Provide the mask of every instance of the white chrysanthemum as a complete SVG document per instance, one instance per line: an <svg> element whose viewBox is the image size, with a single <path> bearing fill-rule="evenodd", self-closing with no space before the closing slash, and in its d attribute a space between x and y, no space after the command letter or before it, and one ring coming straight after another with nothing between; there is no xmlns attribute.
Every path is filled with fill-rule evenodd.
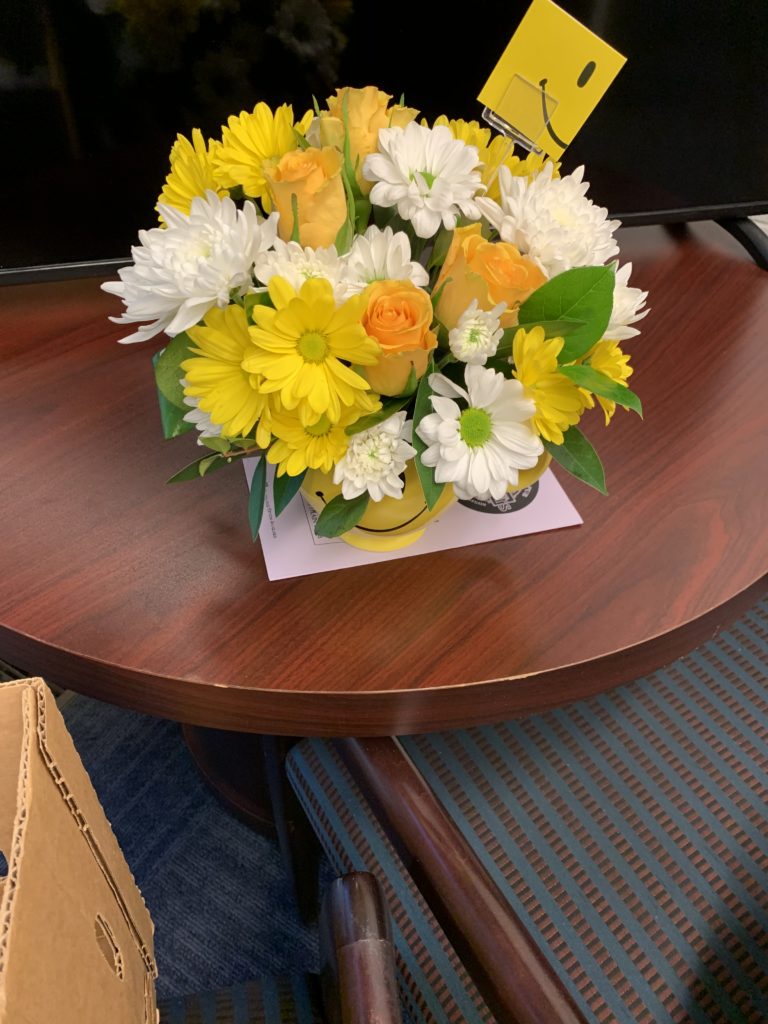
<svg viewBox="0 0 768 1024"><path fill-rule="evenodd" d="M191 410L183 416L184 421L193 424L198 433L197 442L199 446L203 444L202 438L209 437L220 437L222 432L222 425L214 423L211 419L209 413L199 409L199 398L185 394L182 400ZM186 378L182 378L180 382L183 388L187 388L189 384Z"/></svg>
<svg viewBox="0 0 768 1024"><path fill-rule="evenodd" d="M333 482L341 485L343 497L348 500L367 492L372 500L379 501L384 497L401 498L404 484L401 476L408 460L417 454L411 444L412 422L406 423L406 412L399 412L372 428L352 435L346 453L335 465Z"/></svg>
<svg viewBox="0 0 768 1024"><path fill-rule="evenodd" d="M500 317L507 308L506 303L500 303L489 311L480 310L476 298L460 317L455 327L449 331L449 344L451 352L458 360L470 364L485 364L486 360L495 354L503 334L503 329L500 325Z"/></svg>
<svg viewBox="0 0 768 1024"><path fill-rule="evenodd" d="M251 271L257 254L273 245L277 228L277 215L273 214L265 222L259 219L255 205L247 200L240 211L229 197L220 198L209 189L205 196L193 199L189 215L162 203L157 208L167 226L139 232L140 245L132 248L133 265L117 271L121 281L104 283L101 289L121 297L126 307L125 312L113 322L125 324L145 323L133 334L120 340L126 343L148 340L163 331L172 336L196 324L213 306L226 307L233 293L241 294L252 285Z"/></svg>
<svg viewBox="0 0 768 1024"><path fill-rule="evenodd" d="M422 238L430 238L442 225L450 230L454 229L460 214L472 220L479 220L480 214L473 197L482 187L477 149L454 138L449 128L443 125L431 128L412 122L404 128L397 127L381 129L378 138L379 151L366 157L363 169L363 178L374 183L369 199L374 205L397 208L399 215L412 223L416 234Z"/></svg>
<svg viewBox="0 0 768 1024"><path fill-rule="evenodd" d="M501 205L488 198L479 198L476 203L484 216L498 231L503 241L513 244L525 255L532 256L549 278L575 267L603 264L617 254L619 250L613 236L621 222L607 220L607 211L586 198L588 183L582 181L584 168L580 167L571 175L553 179L553 165L548 161L542 171L531 180L524 176L513 176L507 167L501 167L499 174Z"/></svg>
<svg viewBox="0 0 768 1024"><path fill-rule="evenodd" d="M298 242L292 241L287 242L277 239L273 250L260 253L255 262L255 276L266 286L274 275L285 278L297 293L306 280L320 278L330 281L333 288L335 301L339 304L343 302L353 294L345 278L345 263L340 258L335 247L320 248L302 247Z"/></svg>
<svg viewBox="0 0 768 1024"><path fill-rule="evenodd" d="M649 292L629 286L628 283L632 267L631 261L617 270L611 317L604 336L615 341L625 340L639 334L639 330L629 325L637 322L647 315L649 309L643 309Z"/></svg>
<svg viewBox="0 0 768 1024"><path fill-rule="evenodd" d="M432 374L428 382L435 393L431 398L434 412L422 418L416 432L428 446L421 456L423 464L434 468L436 483L452 483L458 498L500 499L509 488L517 486L519 470L533 468L544 449L541 440L534 432L529 421L535 410L534 403L525 397L522 385L515 379L507 380L502 374L479 365L468 365L465 372L466 391L441 374ZM456 400L464 402L463 409Z"/></svg>
<svg viewBox="0 0 768 1024"><path fill-rule="evenodd" d="M411 248L409 239L405 232L394 232L390 226L383 229L371 225L364 234L356 236L350 250L345 258L346 266L345 275L351 289L355 292L361 291L374 280L410 280L415 286L426 287L429 282L429 276L422 264L411 260Z"/></svg>

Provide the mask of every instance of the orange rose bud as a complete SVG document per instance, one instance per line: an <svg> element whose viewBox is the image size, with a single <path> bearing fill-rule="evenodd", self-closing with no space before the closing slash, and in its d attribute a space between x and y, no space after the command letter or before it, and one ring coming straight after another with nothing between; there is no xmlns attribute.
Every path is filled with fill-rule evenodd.
<svg viewBox="0 0 768 1024"><path fill-rule="evenodd" d="M366 196L374 184L363 178L362 173L365 157L377 150L379 129L390 127L404 127L417 117L418 111L398 104L389 106L391 96L372 86L362 88L347 87L336 90L336 95L328 98L328 111L322 111L316 120L311 138L312 144L331 145L342 151L344 143L344 106L347 113L351 163L356 169L356 179L361 190Z"/></svg>
<svg viewBox="0 0 768 1024"><path fill-rule="evenodd" d="M377 364L361 368L373 391L390 396L402 393L413 367L417 378L423 375L427 367L429 353L437 347L437 338L430 328L433 318L433 310L429 295L410 281L385 280L372 283L367 289L368 305L362 319L363 326L368 334L380 343L382 354Z"/></svg>
<svg viewBox="0 0 768 1024"><path fill-rule="evenodd" d="M294 223L292 196L296 196L299 226L299 239L302 246L325 247L333 245L337 235L347 216L347 202L341 175L342 155L330 146L320 149L297 149L284 154L279 161L265 167L265 177L276 209L280 214L278 233L283 242L291 239Z"/></svg>
<svg viewBox="0 0 768 1024"><path fill-rule="evenodd" d="M435 310L438 318L450 331L473 300L477 300L479 309L490 310L503 301L509 308L501 317L501 327L516 326L518 306L535 290L546 281L545 275L533 260L521 254L515 246L502 242L490 243L482 237L480 223L455 229L451 245L435 287L435 294L446 281Z"/></svg>

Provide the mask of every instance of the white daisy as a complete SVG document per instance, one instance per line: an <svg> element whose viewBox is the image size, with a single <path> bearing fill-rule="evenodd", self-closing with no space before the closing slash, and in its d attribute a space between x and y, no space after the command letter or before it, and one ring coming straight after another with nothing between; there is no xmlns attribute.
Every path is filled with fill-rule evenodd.
<svg viewBox="0 0 768 1024"><path fill-rule="evenodd" d="M544 448L541 441L528 422L535 411L534 403L525 397L522 385L515 379L506 380L502 374L479 365L468 365L465 372L466 391L441 374L432 374L428 381L435 394L431 398L434 412L422 418L416 432L428 446L421 456L423 464L434 468L436 483L452 483L458 498L500 499L509 488L517 486L519 469L533 468ZM463 409L455 399L465 402Z"/></svg>
<svg viewBox="0 0 768 1024"><path fill-rule="evenodd" d="M199 409L199 398L185 394L183 398L184 402L191 410L183 416L185 422L192 423L198 432L197 445L203 445L202 438L221 436L222 425L214 423L211 419L209 413ZM185 389L189 386L187 379L183 377L180 382Z"/></svg>
<svg viewBox="0 0 768 1024"><path fill-rule="evenodd" d="M524 176L513 176L507 167L501 167L499 173L501 205L488 198L479 198L476 203L484 216L498 231L503 241L513 244L525 255L532 256L549 278L575 267L603 264L619 252L613 235L621 222L607 220L607 210L597 206L585 196L590 185L582 181L584 168L580 167L571 175L553 179L553 165L548 161L542 171L531 180Z"/></svg>
<svg viewBox="0 0 768 1024"><path fill-rule="evenodd" d="M473 197L482 187L477 149L455 139L447 126L428 127L412 122L404 128L397 127L380 129L378 140L379 152L366 156L362 177L374 183L369 199L374 205L397 208L399 215L412 223L416 234L422 238L430 238L442 225L450 230L454 229L460 214L472 220L479 220L480 214Z"/></svg>
<svg viewBox="0 0 768 1024"><path fill-rule="evenodd" d="M500 303L489 311L479 310L477 300L473 299L470 305L460 317L455 327L449 331L449 344L451 352L458 360L470 364L484 364L489 357L495 355L500 341L503 335L503 329L500 325L500 317L507 308L506 303Z"/></svg>
<svg viewBox="0 0 768 1024"><path fill-rule="evenodd" d="M351 289L355 292L361 291L374 280L410 280L415 286L426 287L429 282L429 276L422 264L411 260L411 248L409 239L405 232L394 232L390 226L383 229L371 225L364 234L356 236L350 250L345 258L346 264L345 275Z"/></svg>
<svg viewBox="0 0 768 1024"><path fill-rule="evenodd" d="M257 254L273 245L277 228L277 215L273 214L265 222L259 219L255 205L247 200L240 211L229 197L221 198L209 189L205 197L193 198L189 215L161 203L157 208L167 226L139 232L140 245L132 248L133 265L117 271L121 281L102 283L102 289L120 297L127 308L120 318L110 317L115 323L130 324L153 321L140 327L136 332L120 340L125 343L148 340L163 331L172 336L198 323L213 306L226 307L232 294L242 295L252 284L251 271Z"/></svg>
<svg viewBox="0 0 768 1024"><path fill-rule="evenodd" d="M604 336L615 341L625 340L639 334L639 330L629 325L637 322L647 315L649 309L643 309L649 292L629 286L628 282L632 267L632 263L628 263L616 272L616 281L613 298L613 306L610 320Z"/></svg>
<svg viewBox="0 0 768 1024"><path fill-rule="evenodd" d="M345 265L334 247L320 248L302 247L298 242L276 239L273 250L260 253L256 259L254 271L259 281L266 285L274 275L282 277L298 292L306 280L313 278L323 278L331 283L337 304L341 304L354 293L345 279Z"/></svg>
<svg viewBox="0 0 768 1024"><path fill-rule="evenodd" d="M406 423L406 412L399 412L372 428L352 435L346 453L335 465L333 482L341 485L343 497L348 500L367 492L372 500L379 501L384 497L401 498L404 484L400 474L404 472L407 460L413 458L416 452L410 443L413 423Z"/></svg>

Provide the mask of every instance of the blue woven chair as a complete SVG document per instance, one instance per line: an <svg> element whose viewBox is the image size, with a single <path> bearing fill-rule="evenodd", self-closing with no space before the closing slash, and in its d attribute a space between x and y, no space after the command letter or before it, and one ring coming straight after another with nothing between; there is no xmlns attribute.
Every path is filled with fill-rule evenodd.
<svg viewBox="0 0 768 1024"><path fill-rule="evenodd" d="M264 978L218 991L170 1000L159 1005L160 1024L402 1024L395 978L389 916L374 878L369 874L350 873L334 881L325 895L321 920L322 974L279 978Z"/></svg>
<svg viewBox="0 0 768 1024"><path fill-rule="evenodd" d="M370 870L378 877L392 915L401 997L414 1024L560 1019L537 1008L505 1010L487 962L494 958L493 941L485 941L485 961L470 942L495 926L494 890L513 921L521 923L534 951L567 990L577 1019L604 1024L765 1024L768 1017L768 604L764 600L729 630L668 667L606 695L519 721L449 733L367 741L302 741L288 757L289 777L336 870ZM424 865L432 829L444 829L437 812L423 831L421 849L415 849L413 778L424 787L420 806L429 808L430 797L455 833L455 876L434 856L443 877L436 882ZM458 928L455 907L469 908ZM411 809L399 815L400 799Z"/></svg>

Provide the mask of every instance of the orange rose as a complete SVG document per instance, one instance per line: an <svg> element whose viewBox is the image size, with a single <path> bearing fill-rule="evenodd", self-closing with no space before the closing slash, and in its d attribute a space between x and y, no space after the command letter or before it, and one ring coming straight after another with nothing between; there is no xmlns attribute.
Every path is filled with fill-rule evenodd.
<svg viewBox="0 0 768 1024"><path fill-rule="evenodd" d="M281 239L288 241L293 233L294 219L292 207L292 196L296 196L299 227L299 240L303 246L324 247L333 245L337 235L347 216L347 201L341 176L342 158L338 151L330 147L320 149L297 149L283 155L279 161L265 166L265 177L276 209L280 215L278 232Z"/></svg>
<svg viewBox="0 0 768 1024"><path fill-rule="evenodd" d="M351 163L356 169L356 179L364 195L370 192L373 183L362 178L362 170L365 157L377 150L379 129L389 127L404 127L418 115L417 110L398 105L388 106L391 96L372 86L361 88L349 88L337 89L336 96L327 98L328 110L321 112L311 127L309 137L314 144L331 145L342 151L344 140L344 99L346 98Z"/></svg>
<svg viewBox="0 0 768 1024"><path fill-rule="evenodd" d="M367 290L368 305L361 322L368 334L380 343L382 354L377 365L361 368L373 391L390 396L402 393L413 366L417 379L423 375L427 366L429 353L437 347L437 338L430 328L434 316L429 295L409 281L384 280L371 284Z"/></svg>
<svg viewBox="0 0 768 1024"><path fill-rule="evenodd" d="M450 331L473 300L477 300L479 309L489 310L503 301L508 308L501 318L501 326L506 327L517 325L517 308L536 289L546 281L546 277L533 260L520 254L515 246L502 242L490 243L482 237L480 224L476 223L455 230L449 251L435 286L435 292L446 282L436 306L436 316Z"/></svg>

